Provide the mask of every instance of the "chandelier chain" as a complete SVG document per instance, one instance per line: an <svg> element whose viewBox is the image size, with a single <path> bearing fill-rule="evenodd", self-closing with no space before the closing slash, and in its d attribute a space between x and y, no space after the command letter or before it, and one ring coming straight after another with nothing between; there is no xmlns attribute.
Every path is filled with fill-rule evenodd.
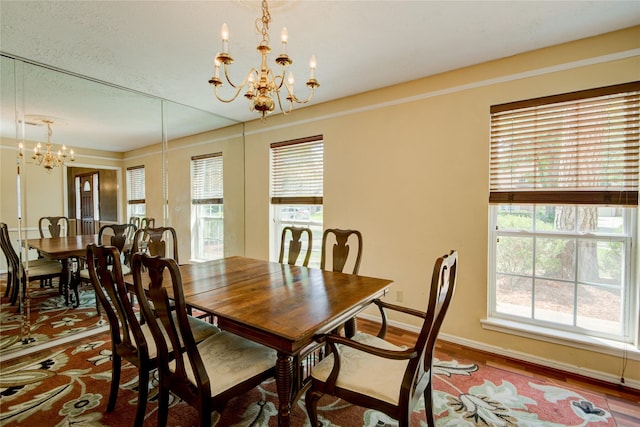
<svg viewBox="0 0 640 427"><path fill-rule="evenodd" d="M262 0L262 17L256 19L256 28L262 36L262 40L260 44L262 46L269 46L270 41L270 37L268 33L269 28L269 24L271 21L271 16L268 7L267 0ZM262 24L261 29L258 25Z"/></svg>

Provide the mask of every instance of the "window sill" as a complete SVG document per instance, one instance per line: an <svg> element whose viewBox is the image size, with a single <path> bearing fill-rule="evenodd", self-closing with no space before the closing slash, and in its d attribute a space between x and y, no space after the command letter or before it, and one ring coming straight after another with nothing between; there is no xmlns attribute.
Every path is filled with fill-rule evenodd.
<svg viewBox="0 0 640 427"><path fill-rule="evenodd" d="M497 318L490 317L481 321L482 327L486 329L523 337L540 340L562 345L619 357L626 357L631 360L640 361L640 350L631 344L627 344L602 338L592 337L565 332L542 327L524 324L518 322Z"/></svg>

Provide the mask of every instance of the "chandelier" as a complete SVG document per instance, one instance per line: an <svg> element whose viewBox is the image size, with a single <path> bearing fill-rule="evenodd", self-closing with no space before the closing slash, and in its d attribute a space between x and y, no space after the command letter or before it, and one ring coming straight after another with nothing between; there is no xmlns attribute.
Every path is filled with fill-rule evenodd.
<svg viewBox="0 0 640 427"><path fill-rule="evenodd" d="M214 86L216 98L221 101L227 103L234 101L246 85L247 89L244 95L249 100L249 110L261 113L262 121L266 121L266 115L274 111L276 102L281 110L285 115L291 112L294 102L301 104L309 102L313 95L315 88L320 86L315 77L316 60L315 55L311 56L310 65L310 76L306 84L310 91L308 97L302 101L294 93L294 75L290 71L285 81L286 68L293 62L287 54L288 33L286 27L281 30L281 52L275 61L281 68L281 74L275 74L267 65L267 56L271 51L269 44L270 39L268 31L271 18L266 0L262 0L262 17L256 20L256 29L262 36L262 40L257 48L261 56L261 64L259 69L251 68L242 82L238 86L229 79L228 67L234 61L228 51L229 32L226 22L222 27L222 52L216 55L214 76L208 82ZM224 84L220 77L220 67L222 63L225 79L236 92L230 99L224 99L219 95L218 88ZM283 108L283 96L288 102L288 108Z"/></svg>
<svg viewBox="0 0 640 427"><path fill-rule="evenodd" d="M39 141L34 148L32 158L35 164L39 166L43 166L50 174L53 168L62 166L67 158L68 156L70 161L75 161L74 152L72 149L67 151L66 145L62 145L60 149L55 153L52 153L51 137L52 133L51 125L54 122L48 119L44 119L41 121L47 125L48 132L46 145L43 150L42 144ZM18 146L18 157L24 157L24 147L21 141Z"/></svg>

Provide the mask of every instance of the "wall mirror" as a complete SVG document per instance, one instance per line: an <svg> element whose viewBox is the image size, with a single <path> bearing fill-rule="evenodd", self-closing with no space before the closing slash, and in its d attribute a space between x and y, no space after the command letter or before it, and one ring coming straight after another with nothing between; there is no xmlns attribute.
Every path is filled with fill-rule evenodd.
<svg viewBox="0 0 640 427"><path fill-rule="evenodd" d="M190 158L213 151L224 152L224 186L225 255L244 254L244 152L243 125L207 112L30 62L12 55L2 54L0 66L0 117L1 123L0 166L0 221L7 224L12 245L25 262L37 259L40 254L20 248L30 239L39 238L38 220L45 216L64 216L69 218L69 234L85 234L97 231L102 224L129 222L126 182L127 168L144 166L146 186L145 216L155 218L155 225L173 225L178 231L182 262L189 262L191 225ZM0 356L54 339L67 339L74 334L89 334L92 328L104 326L107 321L89 310L69 310L61 297L44 300L40 294L55 294L48 285L32 282L29 288L29 305L22 315L14 316L11 306L4 298L2 304L2 335L0 339ZM54 154L65 145L68 155L64 164L49 170L32 159L35 145L41 143L40 151L45 153L48 137ZM0 259L0 272L6 274L8 265L3 255ZM16 155L20 142L25 156L20 160ZM62 311L71 325L63 325ZM92 304L80 301L85 308ZM71 162L71 149L76 160Z"/></svg>

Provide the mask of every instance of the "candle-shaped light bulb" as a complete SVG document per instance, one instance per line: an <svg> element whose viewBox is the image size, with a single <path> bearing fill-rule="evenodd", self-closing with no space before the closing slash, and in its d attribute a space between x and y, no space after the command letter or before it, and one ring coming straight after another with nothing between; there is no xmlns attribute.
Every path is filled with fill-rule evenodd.
<svg viewBox="0 0 640 427"><path fill-rule="evenodd" d="M316 60L315 54L314 53L311 57L309 65L310 67L310 79L314 79L315 71L317 63Z"/></svg>
<svg viewBox="0 0 640 427"><path fill-rule="evenodd" d="M249 91L252 91L254 88L254 79L253 74L251 74L248 79L248 83Z"/></svg>
<svg viewBox="0 0 640 427"><path fill-rule="evenodd" d="M288 80L288 84L291 91L292 92L293 92L293 88L295 83L294 76L292 72L289 72L287 80Z"/></svg>
<svg viewBox="0 0 640 427"><path fill-rule="evenodd" d="M286 54L286 48L288 40L288 32L285 26L282 30L281 33L282 53Z"/></svg>
<svg viewBox="0 0 640 427"><path fill-rule="evenodd" d="M70 157L73 162L75 159L74 155L74 151L72 148L70 151Z"/></svg>
<svg viewBox="0 0 640 427"><path fill-rule="evenodd" d="M229 34L228 27L226 23L223 23L221 31L223 46L223 53L228 53L228 46Z"/></svg>

